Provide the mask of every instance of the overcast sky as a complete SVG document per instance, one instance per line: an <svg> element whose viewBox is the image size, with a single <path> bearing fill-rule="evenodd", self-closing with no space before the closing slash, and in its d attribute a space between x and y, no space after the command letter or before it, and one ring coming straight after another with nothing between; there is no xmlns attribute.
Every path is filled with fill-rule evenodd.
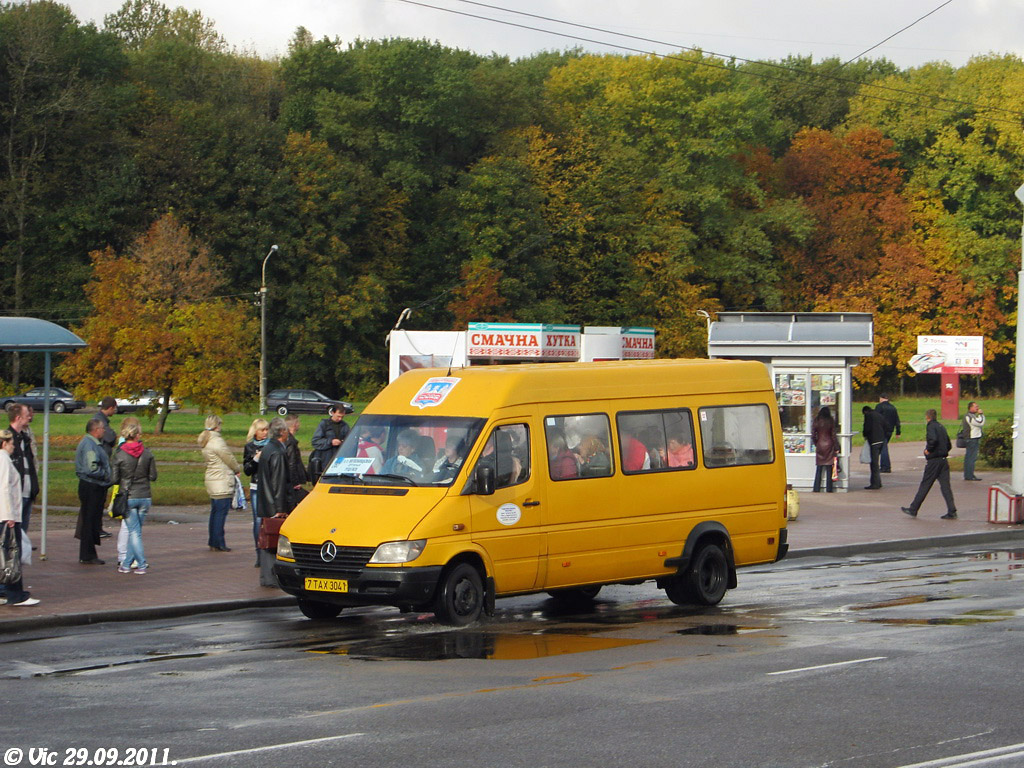
<svg viewBox="0 0 1024 768"><path fill-rule="evenodd" d="M791 54L852 58L928 13L936 11L870 53L869 57L885 56L903 68L943 59L959 67L974 55L992 52L1024 55L1024 0L953 0L939 9L945 0L489 0L487 4L608 30L597 32L520 16L456 0L417 0L422 6L395 0L207 0L164 3L201 11L233 47L254 50L263 57L283 56L296 27L305 26L317 38L339 38L344 42L392 37L428 38L449 46L488 54L494 52L517 58L539 51L577 47L595 51L622 51L616 45L663 53L694 45L710 52L752 59L779 59ZM80 20L102 24L103 16L118 9L124 0L71 0L67 3ZM454 14L437 7L613 43L606 46ZM620 38L611 32L664 41L667 46Z"/></svg>

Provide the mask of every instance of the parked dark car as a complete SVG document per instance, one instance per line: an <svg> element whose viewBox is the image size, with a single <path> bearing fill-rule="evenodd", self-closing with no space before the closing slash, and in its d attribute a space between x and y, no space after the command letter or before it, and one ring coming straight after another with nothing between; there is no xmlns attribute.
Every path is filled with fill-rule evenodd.
<svg viewBox="0 0 1024 768"><path fill-rule="evenodd" d="M60 388L50 387L50 407L52 412L57 413L72 412L85 407L87 403L76 399L69 391ZM35 410L42 410L44 406L44 400L46 392L46 387L36 387L20 395L12 396L7 396L0 398L0 408L5 408L10 403L19 403L31 406Z"/></svg>
<svg viewBox="0 0 1024 768"><path fill-rule="evenodd" d="M344 407L346 413L353 413L353 406L346 402L332 399L314 390L298 389L279 389L268 393L266 406L268 410L274 410L282 416L291 413L304 413L327 414L332 406L339 405Z"/></svg>

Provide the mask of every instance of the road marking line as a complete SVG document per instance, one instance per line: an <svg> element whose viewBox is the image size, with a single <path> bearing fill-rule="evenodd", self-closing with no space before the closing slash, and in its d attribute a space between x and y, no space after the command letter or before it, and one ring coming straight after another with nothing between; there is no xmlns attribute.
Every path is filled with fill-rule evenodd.
<svg viewBox="0 0 1024 768"><path fill-rule="evenodd" d="M259 753L269 751L341 740L366 735L362 733L352 733L337 736L320 738L247 749L211 754L175 760L173 764L180 765L195 762L233 756Z"/></svg>
<svg viewBox="0 0 1024 768"><path fill-rule="evenodd" d="M1024 755L1024 743L1012 745L929 761L905 765L899 768L964 768L999 762L1005 759L1018 758Z"/></svg>
<svg viewBox="0 0 1024 768"><path fill-rule="evenodd" d="M871 657L867 658L826 664L801 668L785 670L767 673L768 676L777 675L781 675L809 671L831 668L882 660L888 657Z"/></svg>

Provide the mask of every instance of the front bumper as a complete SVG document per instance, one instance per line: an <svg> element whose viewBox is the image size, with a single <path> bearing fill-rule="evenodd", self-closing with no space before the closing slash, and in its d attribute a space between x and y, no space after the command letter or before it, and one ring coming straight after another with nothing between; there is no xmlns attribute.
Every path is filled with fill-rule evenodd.
<svg viewBox="0 0 1024 768"><path fill-rule="evenodd" d="M301 598L346 606L369 605L388 605L404 608L427 607L433 599L443 566L373 568L367 567L349 572L334 570L325 570L279 560L275 563L274 570L281 587L286 592ZM348 581L348 591L343 593L305 590L305 579L309 578L342 579Z"/></svg>

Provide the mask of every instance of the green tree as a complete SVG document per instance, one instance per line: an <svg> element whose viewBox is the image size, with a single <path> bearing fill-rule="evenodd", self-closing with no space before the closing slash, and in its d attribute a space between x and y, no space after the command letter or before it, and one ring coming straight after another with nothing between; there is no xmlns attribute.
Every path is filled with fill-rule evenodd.
<svg viewBox="0 0 1024 768"><path fill-rule="evenodd" d="M105 158L106 142L98 130L108 116L109 86L118 79L123 62L113 38L98 33L93 26L80 26L65 6L45 1L0 5L0 224L0 255L7 268L0 280L4 296L3 305L20 315L28 307L50 304L55 296L68 295L68 288L55 288L50 276L65 269L73 282L76 271L62 248L82 227L86 205L80 203L89 170L101 175L102 161L96 163L94 152ZM79 220L67 221L53 212L70 213L66 205L78 209ZM20 365L15 355L11 374L16 387L20 377ZM49 228L55 224L64 228L58 235Z"/></svg>

